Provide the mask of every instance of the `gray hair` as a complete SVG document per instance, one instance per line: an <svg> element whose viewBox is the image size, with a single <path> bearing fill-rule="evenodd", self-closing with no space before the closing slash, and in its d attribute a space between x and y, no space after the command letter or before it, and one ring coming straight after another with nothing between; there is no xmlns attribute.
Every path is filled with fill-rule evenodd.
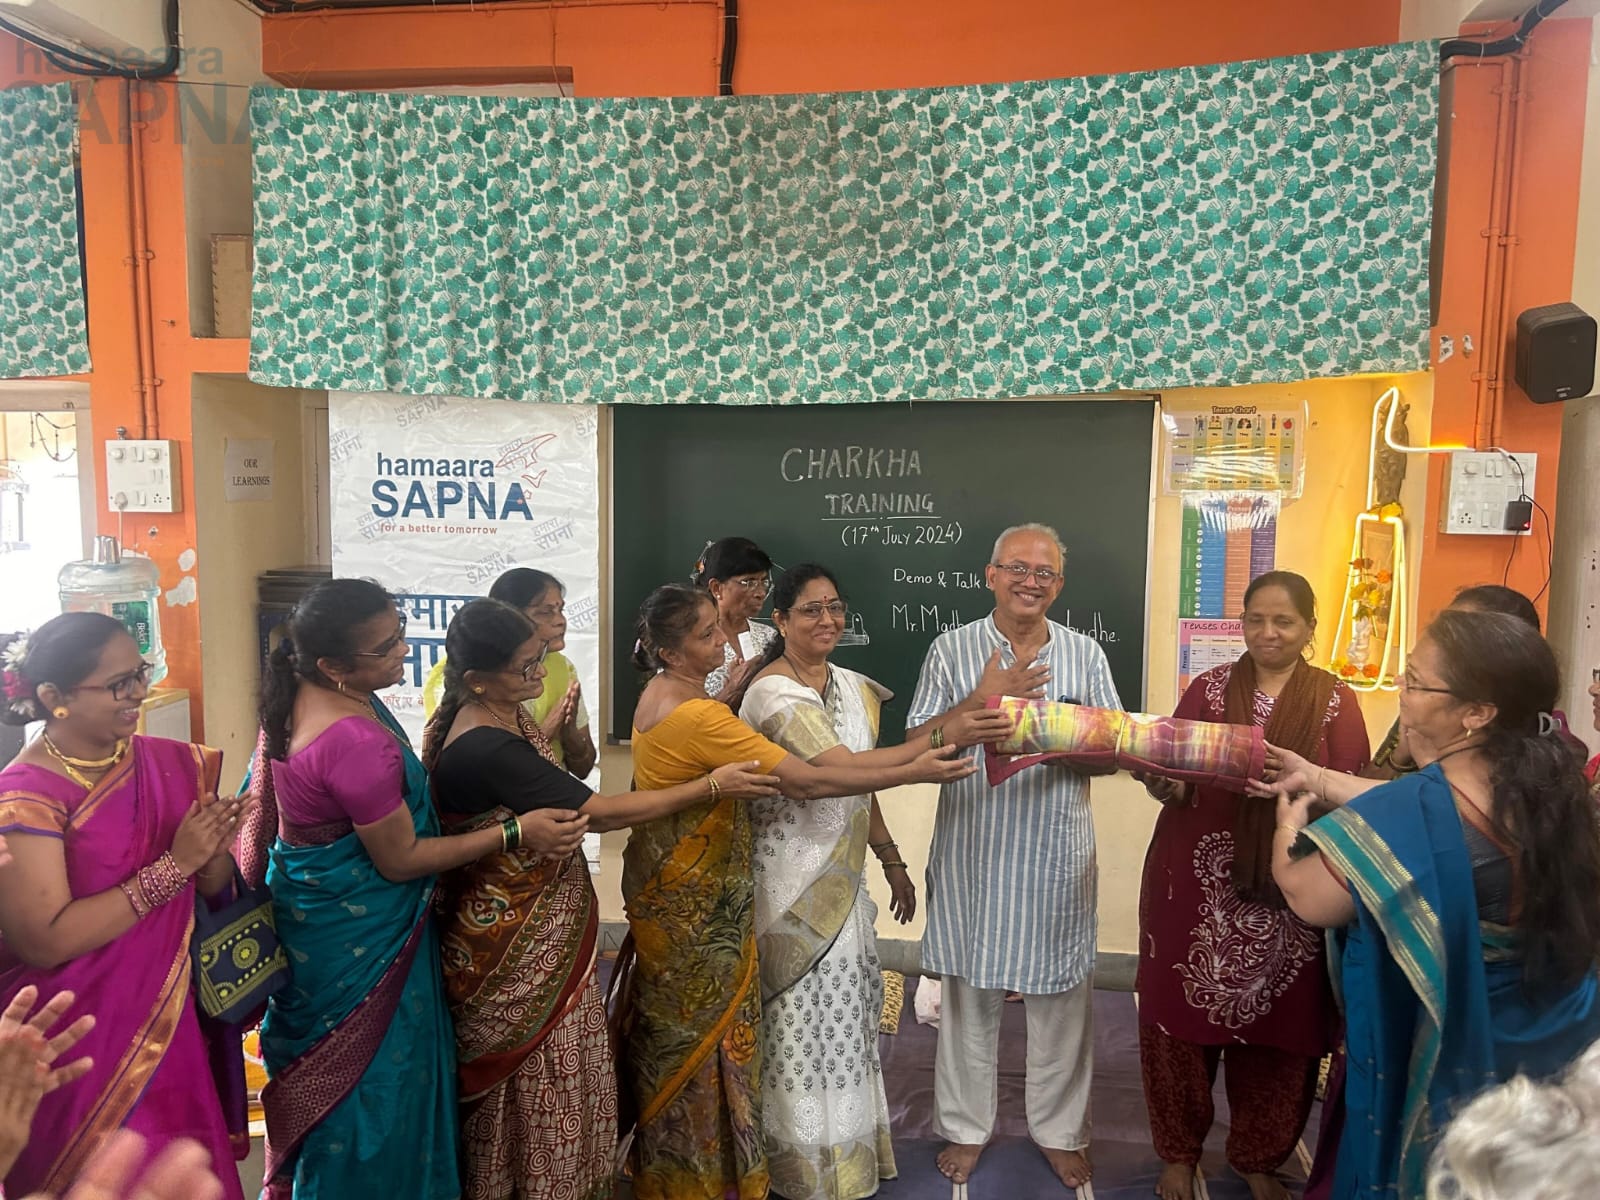
<svg viewBox="0 0 1600 1200"><path fill-rule="evenodd" d="M1561 1079L1540 1084L1520 1075L1479 1095L1456 1115L1441 1139L1431 1163L1427 1192L1429 1200L1524 1200L1536 1196L1544 1200L1579 1200L1600 1195L1600 1158L1595 1149L1600 1133L1600 1044L1593 1044Z"/></svg>
<svg viewBox="0 0 1600 1200"><path fill-rule="evenodd" d="M998 565L1000 560L1001 550L1005 541L1018 534L1035 534L1049 539L1057 548L1061 564L1064 568L1067 555L1065 546L1057 532L1050 526L1036 522L1028 522L1011 526L1002 531L996 540L989 561Z"/></svg>

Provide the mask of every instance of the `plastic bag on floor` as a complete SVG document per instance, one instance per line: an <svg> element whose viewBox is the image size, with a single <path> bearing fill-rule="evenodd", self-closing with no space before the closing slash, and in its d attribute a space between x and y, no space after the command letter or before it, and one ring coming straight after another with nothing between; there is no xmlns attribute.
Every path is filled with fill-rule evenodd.
<svg viewBox="0 0 1600 1200"><path fill-rule="evenodd" d="M914 1009L917 1022L937 1028L940 1022L942 990L940 979L922 975L916 990L914 1000Z"/></svg>

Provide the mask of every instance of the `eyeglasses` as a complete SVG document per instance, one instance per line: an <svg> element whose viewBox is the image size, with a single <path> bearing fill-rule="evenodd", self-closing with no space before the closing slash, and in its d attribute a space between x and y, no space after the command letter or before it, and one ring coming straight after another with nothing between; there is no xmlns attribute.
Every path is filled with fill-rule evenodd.
<svg viewBox="0 0 1600 1200"><path fill-rule="evenodd" d="M1413 682L1408 673L1403 673L1397 680L1399 691L1453 695L1452 689L1440 687L1421 686Z"/></svg>
<svg viewBox="0 0 1600 1200"><path fill-rule="evenodd" d="M726 580L725 584L738 587L746 591L758 591L762 593L769 592L771 585L770 577L763 576L756 578L737 578Z"/></svg>
<svg viewBox="0 0 1600 1200"><path fill-rule="evenodd" d="M404 641L407 624L407 617L404 612L397 613L398 621L398 631L377 648L370 651L359 651L351 652L351 657L372 657L383 658L388 656Z"/></svg>
<svg viewBox="0 0 1600 1200"><path fill-rule="evenodd" d="M1017 582L1025 581L1030 575L1042 585L1049 586L1063 578L1061 573L1049 568L1032 568L1020 563L997 564L992 564L996 570L1004 572Z"/></svg>
<svg viewBox="0 0 1600 1200"><path fill-rule="evenodd" d="M793 616L801 617L809 621L819 621L824 613L837 619L844 619L849 611L847 604L841 601L836 600L828 603L816 602L795 606L790 611Z"/></svg>
<svg viewBox="0 0 1600 1200"><path fill-rule="evenodd" d="M510 667L506 670L518 672L525 683L533 680L538 667L544 663L549 652L549 642L547 641L543 646L537 657L527 662L520 668Z"/></svg>
<svg viewBox="0 0 1600 1200"><path fill-rule="evenodd" d="M76 690L97 690L109 692L113 700L122 701L130 699L135 689L148 685L154 669L152 663L142 661L140 666L132 672L116 678L103 685L80 684Z"/></svg>

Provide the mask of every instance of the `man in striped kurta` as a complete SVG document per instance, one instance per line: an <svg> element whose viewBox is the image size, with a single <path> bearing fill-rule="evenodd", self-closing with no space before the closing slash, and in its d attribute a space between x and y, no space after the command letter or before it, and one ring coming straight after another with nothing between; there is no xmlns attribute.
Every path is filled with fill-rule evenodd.
<svg viewBox="0 0 1600 1200"><path fill-rule="evenodd" d="M927 926L922 945L922 968L944 981L935 1078L935 1131L949 1142L939 1156L939 1169L955 1182L965 1182L992 1133L997 1107L997 1044L1002 1007L1008 990L1022 994L1027 1020L1026 1107L1030 1133L1067 1188L1088 1181L1088 1097L1092 1063L1091 976L1096 939L1096 858L1087 779L1064 766L1044 763L991 788L981 772L941 788L927 875ZM1054 531L1038 524L1008 528L996 542L985 576L997 604L991 616L939 636L926 657L908 719L910 732L920 732L997 695L1032 696L1108 708L1122 708L1104 653L1097 642L1048 619L1047 612L1062 591L1064 551Z"/></svg>

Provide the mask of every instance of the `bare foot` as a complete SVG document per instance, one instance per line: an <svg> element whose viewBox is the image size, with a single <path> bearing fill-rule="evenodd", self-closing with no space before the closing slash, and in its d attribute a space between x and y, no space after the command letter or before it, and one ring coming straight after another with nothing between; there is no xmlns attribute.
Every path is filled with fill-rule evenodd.
<svg viewBox="0 0 1600 1200"><path fill-rule="evenodd" d="M1093 1172L1085 1149L1071 1151L1044 1147L1040 1147L1041 1151L1062 1183L1069 1189L1076 1189L1089 1182Z"/></svg>
<svg viewBox="0 0 1600 1200"><path fill-rule="evenodd" d="M1273 1174L1254 1173L1248 1174L1240 1173L1250 1189L1253 1200L1290 1200L1289 1194L1285 1186Z"/></svg>
<svg viewBox="0 0 1600 1200"><path fill-rule="evenodd" d="M1193 1165L1182 1163L1167 1163L1164 1168L1154 1188L1155 1194L1163 1200L1194 1200L1195 1169Z"/></svg>
<svg viewBox="0 0 1600 1200"><path fill-rule="evenodd" d="M940 1172L954 1183L966 1183L979 1157L984 1149L983 1145L951 1143L946 1145L937 1157L937 1165Z"/></svg>

